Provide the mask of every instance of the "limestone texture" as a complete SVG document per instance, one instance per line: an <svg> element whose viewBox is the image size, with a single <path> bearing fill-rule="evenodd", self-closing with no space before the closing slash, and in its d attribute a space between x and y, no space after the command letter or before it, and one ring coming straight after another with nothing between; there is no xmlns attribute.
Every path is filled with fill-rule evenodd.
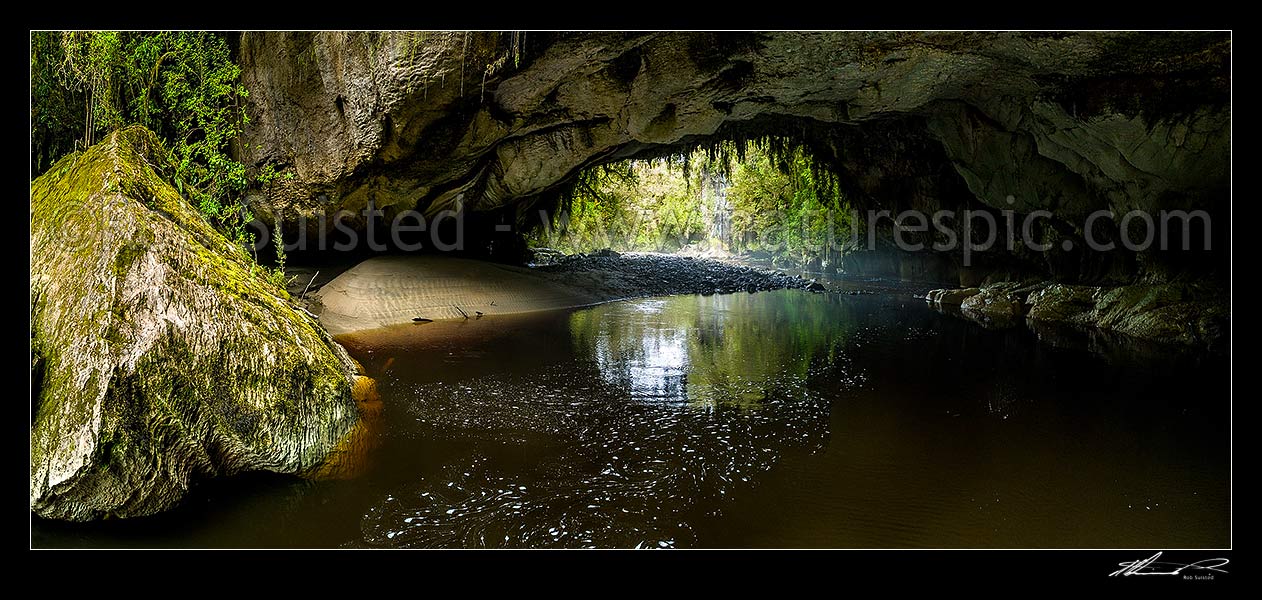
<svg viewBox="0 0 1262 600"><path fill-rule="evenodd" d="M155 514L174 506L197 480L255 470L300 474L315 471L357 423L358 411L351 391L357 377L354 363L313 318L291 306L284 291L264 280L250 257L211 227L165 179L172 171L156 136L141 127L120 129L84 152L67 156L31 184L31 301L32 397L30 507L37 516L76 521Z"/></svg>

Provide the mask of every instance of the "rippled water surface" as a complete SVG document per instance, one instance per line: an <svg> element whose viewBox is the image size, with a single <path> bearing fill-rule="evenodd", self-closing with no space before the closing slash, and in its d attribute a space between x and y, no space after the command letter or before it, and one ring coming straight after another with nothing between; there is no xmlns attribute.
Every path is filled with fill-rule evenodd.
<svg viewBox="0 0 1262 600"><path fill-rule="evenodd" d="M345 340L370 375L377 377L384 406L357 478L310 483L274 476L251 476L199 487L180 510L157 518L82 527L36 522L36 546L664 547L1221 547L1229 545L1229 373L1225 358L1051 330L990 331L931 311L902 288L861 295L780 292L642 299L568 312L406 326Z"/></svg>

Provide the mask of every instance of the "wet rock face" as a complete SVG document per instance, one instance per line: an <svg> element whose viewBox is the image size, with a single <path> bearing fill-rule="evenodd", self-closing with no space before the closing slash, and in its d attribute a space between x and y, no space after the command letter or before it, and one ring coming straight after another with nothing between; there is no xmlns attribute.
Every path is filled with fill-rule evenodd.
<svg viewBox="0 0 1262 600"><path fill-rule="evenodd" d="M148 515L173 507L196 479L256 470L298 474L316 470L356 423L357 412L351 389L357 372L350 358L313 320L282 299L283 291L260 278L250 257L219 234L162 177L171 171L157 137L141 127L121 129L87 151L64 158L31 185L32 400L30 502L34 514L72 521Z"/></svg>
<svg viewBox="0 0 1262 600"><path fill-rule="evenodd" d="M940 289L932 290L926 294L926 300L931 304L942 306L953 306L958 307L967 299L981 292L979 288L963 288L959 289Z"/></svg>
<svg viewBox="0 0 1262 600"><path fill-rule="evenodd" d="M1138 337L1225 349L1228 340L1230 311L1227 294L1224 290L1197 284L1140 284L1110 288L1053 284L1031 294L1029 300L1029 318L1033 320L1093 326Z"/></svg>
<svg viewBox="0 0 1262 600"><path fill-rule="evenodd" d="M1048 276L1065 281L1128 283L1138 272L1169 279L1224 265L1229 161L1229 35L1209 33L655 33L625 34L361 33L245 33L239 46L251 122L242 151L247 164L274 164L293 175L261 190L260 211L287 219L316 211L361 210L370 203L387 212L410 209L508 209L521 221L533 201L587 166L725 137L774 132L799 136L834 162L851 201L862 208L935 210L966 208L1052 213L1036 233L1050 251L1000 250L978 256L979 269ZM1117 242L1122 216L1134 210L1203 209L1218 217L1212 236L1222 252L1203 255L1159 251L1087 253L1062 247L1084 248L1084 217L1101 209L1111 216L1096 222L1095 238Z"/></svg>
<svg viewBox="0 0 1262 600"><path fill-rule="evenodd" d="M1023 287L1017 283L1005 282L984 287L960 302L960 311L973 320L995 327L1004 327L1014 325L1027 312L1026 299L1031 289L1038 289L1038 284L1032 287Z"/></svg>
<svg viewBox="0 0 1262 600"><path fill-rule="evenodd" d="M946 313L962 317L991 328L1005 328L1027 323L1036 328L1042 324L1065 326L1123 334L1141 339L1195 346L1217 351L1225 350L1229 342L1230 312L1226 292L1212 284L1192 283L1136 284L1116 287L1073 285L1045 282L1000 282L977 288L932 290L926 294L926 301L932 306Z"/></svg>

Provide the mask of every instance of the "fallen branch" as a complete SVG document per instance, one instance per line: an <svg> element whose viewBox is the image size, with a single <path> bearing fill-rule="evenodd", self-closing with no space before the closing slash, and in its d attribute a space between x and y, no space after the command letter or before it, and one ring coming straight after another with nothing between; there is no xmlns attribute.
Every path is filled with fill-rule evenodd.
<svg viewBox="0 0 1262 600"><path fill-rule="evenodd" d="M305 295L317 276L318 276L320 271L318 269L307 285L300 296L300 300L305 299Z"/></svg>
<svg viewBox="0 0 1262 600"><path fill-rule="evenodd" d="M454 305L452 306L462 315L465 320L469 319L469 315L462 309L458 306Z"/></svg>

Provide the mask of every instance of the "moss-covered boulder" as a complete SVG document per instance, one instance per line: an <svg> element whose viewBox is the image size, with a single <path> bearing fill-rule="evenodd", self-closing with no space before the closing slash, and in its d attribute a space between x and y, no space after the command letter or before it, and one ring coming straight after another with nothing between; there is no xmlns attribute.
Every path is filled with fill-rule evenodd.
<svg viewBox="0 0 1262 600"><path fill-rule="evenodd" d="M171 172L156 136L141 127L122 129L87 151L63 159L31 185L31 347L32 351L31 510L44 517L72 520L148 515L174 506L196 479L258 470L300 474L314 472L357 422L354 363L314 320L291 305L282 290L262 279L249 257L213 229L165 179Z"/></svg>

